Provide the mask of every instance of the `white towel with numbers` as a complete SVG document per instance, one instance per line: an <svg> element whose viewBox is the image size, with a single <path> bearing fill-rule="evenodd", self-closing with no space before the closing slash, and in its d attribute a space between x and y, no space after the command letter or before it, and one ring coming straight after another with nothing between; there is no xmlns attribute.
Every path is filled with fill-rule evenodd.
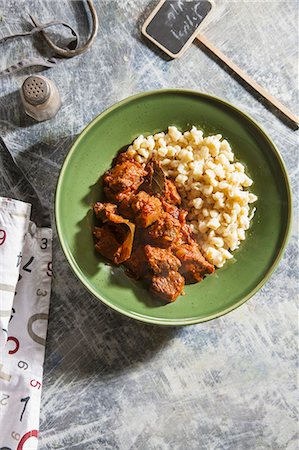
<svg viewBox="0 0 299 450"><path fill-rule="evenodd" d="M42 383L43 367L48 318L51 285L52 267L52 230L48 228L37 228L35 224L29 220L31 206L26 203L10 199L0 198L0 324L1 328L0 357L0 449L11 450L37 450L38 444L39 417Z"/></svg>

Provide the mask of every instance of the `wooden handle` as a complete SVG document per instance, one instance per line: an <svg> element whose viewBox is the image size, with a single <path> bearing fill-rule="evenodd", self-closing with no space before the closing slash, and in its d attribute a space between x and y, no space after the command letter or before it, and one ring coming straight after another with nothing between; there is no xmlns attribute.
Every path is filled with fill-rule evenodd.
<svg viewBox="0 0 299 450"><path fill-rule="evenodd" d="M299 119L290 111L274 97L270 94L234 63L202 35L197 35L196 38L197 39L221 60L236 73L248 84L256 91L260 94L265 98L278 109L295 124L299 125Z"/></svg>

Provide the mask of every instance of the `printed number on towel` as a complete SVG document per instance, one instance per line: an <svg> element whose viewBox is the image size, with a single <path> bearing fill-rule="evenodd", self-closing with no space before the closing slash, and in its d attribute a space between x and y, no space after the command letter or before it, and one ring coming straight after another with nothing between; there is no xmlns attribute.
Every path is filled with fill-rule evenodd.
<svg viewBox="0 0 299 450"><path fill-rule="evenodd" d="M19 440L20 438L20 434L14 431L11 433L11 437L16 440Z"/></svg>
<svg viewBox="0 0 299 450"><path fill-rule="evenodd" d="M40 248L44 250L47 249L48 241L48 239L47 238L43 238L42 237L41 242Z"/></svg>
<svg viewBox="0 0 299 450"><path fill-rule="evenodd" d="M48 314L42 313L38 313L36 314L35 314L29 318L27 326L27 330L29 334L30 337L37 343L44 346L46 345L46 341L44 337L38 336L33 330L33 323L37 320L48 320Z"/></svg>
<svg viewBox="0 0 299 450"><path fill-rule="evenodd" d="M24 434L24 435L21 439L19 443L18 442L17 450L23 450L25 442L32 437L38 438L38 430L33 430ZM31 447L25 447L29 449Z"/></svg>
<svg viewBox="0 0 299 450"><path fill-rule="evenodd" d="M23 398L19 401L22 402L24 402L24 406L20 417L20 421L22 421L24 412L25 412L29 399L30 401L30 396Z"/></svg>
<svg viewBox="0 0 299 450"><path fill-rule="evenodd" d="M28 368L29 367L27 362L23 361L19 361L18 363L18 367L21 369L27 370Z"/></svg>
<svg viewBox="0 0 299 450"><path fill-rule="evenodd" d="M6 231L2 229L0 229L0 246L3 245L6 239Z"/></svg>
<svg viewBox="0 0 299 450"><path fill-rule="evenodd" d="M44 291L40 290L42 289L37 289L36 294L38 296L43 296L43 297L47 295L48 292L46 290Z"/></svg>
<svg viewBox="0 0 299 450"><path fill-rule="evenodd" d="M0 401L0 405L5 406L9 403L8 402L7 399L11 397L7 394L2 393L1 396Z"/></svg>
<svg viewBox="0 0 299 450"><path fill-rule="evenodd" d="M42 384L38 381L34 379L33 378L30 382L30 385L34 388L40 389L41 385Z"/></svg>
<svg viewBox="0 0 299 450"><path fill-rule="evenodd" d="M47 274L50 278L52 275L52 262L49 262L47 268Z"/></svg>
<svg viewBox="0 0 299 450"><path fill-rule="evenodd" d="M30 273L33 271L28 267L32 264L33 260L34 262L34 257L32 256L27 263L23 266L23 270Z"/></svg>
<svg viewBox="0 0 299 450"><path fill-rule="evenodd" d="M20 252L17 256L17 263L16 267L18 267L20 265L22 257L22 253Z"/></svg>
<svg viewBox="0 0 299 450"><path fill-rule="evenodd" d="M14 316L14 315L16 311L14 310L16 309L12 307L12 311L9 321L10 322Z"/></svg>
<svg viewBox="0 0 299 450"><path fill-rule="evenodd" d="M7 339L7 341L13 341L15 344L15 348L11 350L8 351L9 354L14 354L19 350L20 344L18 339L12 336L9 336Z"/></svg>

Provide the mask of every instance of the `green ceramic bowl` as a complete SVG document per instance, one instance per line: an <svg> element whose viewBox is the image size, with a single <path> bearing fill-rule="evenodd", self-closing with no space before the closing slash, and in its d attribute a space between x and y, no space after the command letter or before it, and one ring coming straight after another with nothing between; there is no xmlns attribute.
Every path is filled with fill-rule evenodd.
<svg viewBox="0 0 299 450"><path fill-rule="evenodd" d="M291 197L287 173L278 151L262 129L248 116L223 100L198 92L183 90L161 90L139 94L124 100L113 106L94 119L79 136L66 157L58 180L55 209L58 234L64 253L76 276L93 295L116 311L141 321L163 325L186 325L213 319L230 311L242 304L261 288L276 267L285 247L291 218ZM246 239L235 255L235 263L230 263L200 283L185 287L186 295L171 304L164 305L152 298L140 282L135 282L126 276L122 268L112 267L94 252L91 230L93 225L92 203L102 198L99 177L110 167L112 159L121 148L129 145L140 133L145 135L168 129L168 125L175 125L184 131L194 125L204 130L205 134L222 134L230 143L237 159L246 164L247 170L254 181L252 190L258 197L256 213Z"/></svg>

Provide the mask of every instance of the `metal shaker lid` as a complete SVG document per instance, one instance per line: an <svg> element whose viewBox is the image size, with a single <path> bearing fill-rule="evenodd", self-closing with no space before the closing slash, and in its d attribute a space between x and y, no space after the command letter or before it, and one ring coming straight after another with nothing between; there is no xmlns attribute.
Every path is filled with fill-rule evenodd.
<svg viewBox="0 0 299 450"><path fill-rule="evenodd" d="M50 95L50 91L51 89L50 85L47 80L43 77L37 76L29 76L24 82L22 86L22 90L25 100L32 105L39 105L45 103L48 99Z"/></svg>

